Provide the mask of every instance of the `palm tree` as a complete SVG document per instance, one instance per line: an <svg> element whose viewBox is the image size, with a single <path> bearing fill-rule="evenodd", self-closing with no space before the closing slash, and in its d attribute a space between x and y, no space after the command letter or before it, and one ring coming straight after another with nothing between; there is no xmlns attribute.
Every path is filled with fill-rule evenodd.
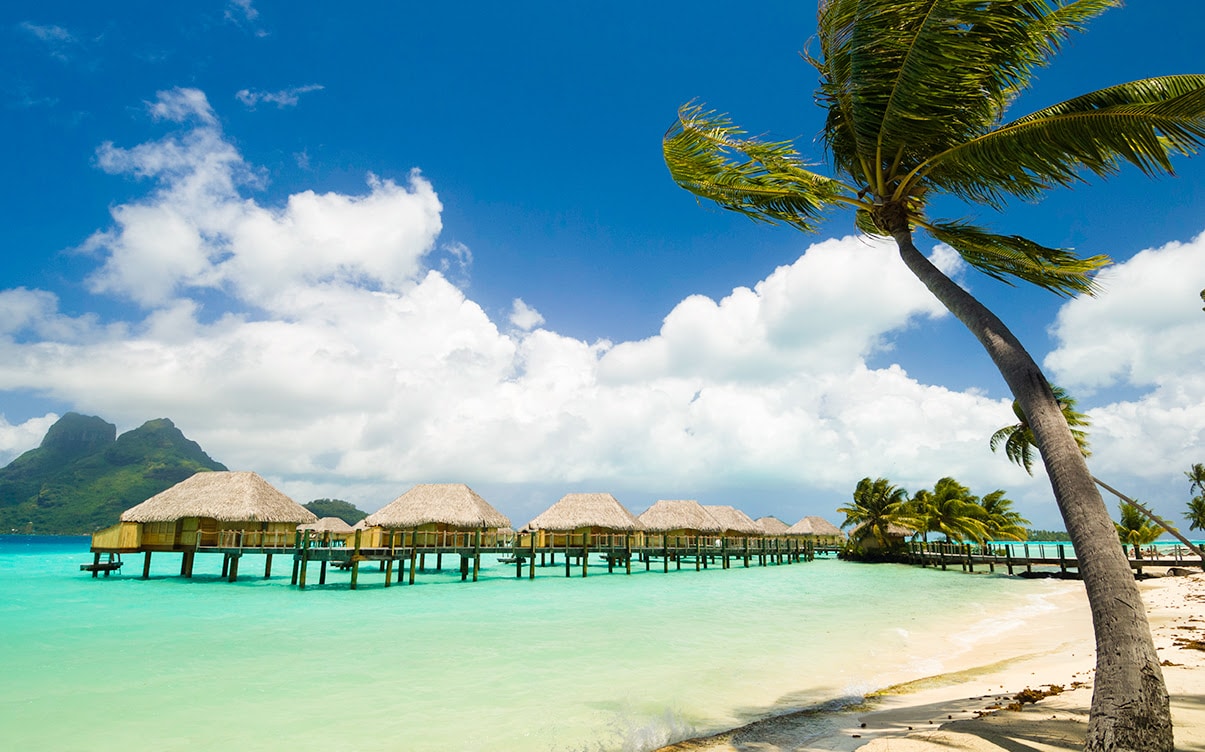
<svg viewBox="0 0 1205 752"><path fill-rule="evenodd" d="M987 540L1012 540L1023 541L1027 539L1028 533L1024 525L1030 524L1028 520L1011 508L1013 503L1010 499L1006 498L1004 490L996 490L982 497L980 501L981 518L987 530Z"/></svg>
<svg viewBox="0 0 1205 752"><path fill-rule="evenodd" d="M1185 516L1190 523L1190 530L1205 530L1205 493L1195 497L1188 502L1188 512Z"/></svg>
<svg viewBox="0 0 1205 752"><path fill-rule="evenodd" d="M990 438L990 449L995 452L1002 444L1009 460L1021 466L1032 476L1033 449L1037 448L1036 439L1018 401L1014 400L1012 404L1013 411L1018 419L1018 423L1000 428ZM1091 455L1086 429L1090 424L1089 417L1075 410L1076 401L1061 387L1050 385L1051 391L1083 456L1087 457Z"/></svg>
<svg viewBox="0 0 1205 752"><path fill-rule="evenodd" d="M1119 538L1122 543L1132 545L1136 548L1153 542L1164 532L1162 528L1149 520L1135 505L1123 501L1119 503L1121 521L1114 524Z"/></svg>
<svg viewBox="0 0 1205 752"><path fill-rule="evenodd" d="M819 56L805 56L820 74L818 101L828 109L824 137L837 177L810 170L791 142L750 138L727 117L693 103L682 107L662 146L672 178L688 191L755 219L811 231L828 209L852 206L857 227L869 234L893 238L904 263L979 340L993 360L1029 422L1077 554L1093 615L1098 655L1086 749L1172 751L1173 740L1167 692L1137 587L1103 502L1043 372L1002 320L925 258L914 244L913 229L921 229L955 249L968 264L999 280L1022 280L1064 296L1093 292L1092 273L1109 262L1103 255L1085 258L1014 235L995 234L968 222L933 219L926 211L930 196L943 193L999 209L1011 198L1034 199L1050 188L1075 184L1084 169L1106 177L1125 160L1150 175L1172 172L1171 156L1191 153L1205 141L1205 75L1166 76L1108 87L1006 122L1006 109L1058 51L1065 38L1120 0L821 0L818 19Z"/></svg>
<svg viewBox="0 0 1205 752"><path fill-rule="evenodd" d="M943 534L947 540L952 542L969 541L984 541L987 536L987 529L980 517L981 509L977 503L978 499L970 492L969 488L959 483L954 478L944 477L936 482L932 491L926 494L927 531Z"/></svg>
<svg viewBox="0 0 1205 752"><path fill-rule="evenodd" d="M889 530L891 526L900 523L903 505L907 498L907 492L884 478L871 479L867 477L859 481L852 495L852 504L837 509L836 511L846 515L842 529L852 525L861 530L863 538L872 536L883 550L889 548Z"/></svg>
<svg viewBox="0 0 1205 752"><path fill-rule="evenodd" d="M1205 464L1197 463L1191 466L1191 470L1184 473L1190 479L1190 493L1194 492L1205 493Z"/></svg>

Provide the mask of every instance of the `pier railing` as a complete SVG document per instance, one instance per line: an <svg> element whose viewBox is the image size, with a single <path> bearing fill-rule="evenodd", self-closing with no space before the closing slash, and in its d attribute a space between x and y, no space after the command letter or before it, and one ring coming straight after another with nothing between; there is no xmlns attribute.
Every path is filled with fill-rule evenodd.
<svg viewBox="0 0 1205 752"><path fill-rule="evenodd" d="M946 569L955 565L967 571L974 571L976 566L987 567L990 572L1000 565L1010 574L1021 568L1032 574L1034 567L1051 568L1057 567L1062 574L1079 570L1079 562L1070 543L1029 542L977 544L942 541L934 542L913 541L908 544L907 556L909 563ZM1205 567L1205 561L1186 547L1178 545L1124 547L1132 569L1141 574L1144 567Z"/></svg>

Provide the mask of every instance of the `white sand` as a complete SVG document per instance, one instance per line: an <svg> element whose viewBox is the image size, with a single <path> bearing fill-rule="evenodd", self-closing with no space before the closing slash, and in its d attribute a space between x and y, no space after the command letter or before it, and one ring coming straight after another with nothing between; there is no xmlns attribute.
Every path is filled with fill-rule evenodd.
<svg viewBox="0 0 1205 752"><path fill-rule="evenodd" d="M1087 601L1082 589L1072 592L1054 615L1044 614L1018 639L1011 638L976 654L978 664L960 672L897 687L867 702L862 710L838 715L841 728L821 738L815 738L815 714L790 714L760 721L717 735L664 747L662 752L846 752L1063 752L1082 748L1091 696L1091 685L1095 654ZM1177 752L1205 752L1205 650L1188 646L1189 641L1205 642L1205 572L1146 580L1139 583L1170 695ZM1053 684L1065 690L1013 711L1008 708L1016 694L1026 689L1048 691Z"/></svg>

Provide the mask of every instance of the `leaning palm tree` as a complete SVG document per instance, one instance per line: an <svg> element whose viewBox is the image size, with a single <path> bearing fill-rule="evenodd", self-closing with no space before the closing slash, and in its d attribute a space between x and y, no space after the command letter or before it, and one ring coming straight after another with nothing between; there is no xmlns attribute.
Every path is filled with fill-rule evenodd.
<svg viewBox="0 0 1205 752"><path fill-rule="evenodd" d="M1033 450L1037 448L1036 439L1018 400L1013 400L1012 410L1018 419L1018 423L1000 428L990 437L990 447L993 452L1003 445L1007 459L1024 468L1032 476ZM1091 424L1087 416L1075 410L1076 402L1063 388L1050 384L1051 391L1076 442L1085 458L1091 455L1086 428Z"/></svg>
<svg viewBox="0 0 1205 752"><path fill-rule="evenodd" d="M811 231L829 208L853 207L856 225L867 234L893 238L904 263L979 340L994 361L1030 423L1062 515L1079 556L1098 644L1095 686L1086 749L1170 752L1173 742L1168 697L1138 591L1100 495L1041 369L1000 319L930 262L915 246L913 230L923 230L954 249L972 266L999 280L1023 280L1063 296L1093 292L1092 273L1109 263L1104 256L1082 257L1014 235L997 234L964 221L944 221L928 215L930 196L942 193L1001 209L1009 198L1034 199L1052 187L1076 184L1083 169L1107 177L1125 160L1148 174L1172 173L1171 156L1192 153L1205 141L1205 75L1167 76L1111 86L1006 122L1007 108L1057 52L1067 36L1120 0L821 0L818 19L819 55L806 57L820 75L818 99L828 112L823 136L837 176L811 171L791 143L749 138L726 117L695 103L684 106L662 145L673 180L695 194L753 218Z"/></svg>

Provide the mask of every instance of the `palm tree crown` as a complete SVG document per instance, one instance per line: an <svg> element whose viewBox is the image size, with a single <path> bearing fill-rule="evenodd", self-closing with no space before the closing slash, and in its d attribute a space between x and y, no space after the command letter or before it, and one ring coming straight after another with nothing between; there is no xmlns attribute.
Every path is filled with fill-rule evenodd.
<svg viewBox="0 0 1205 752"><path fill-rule="evenodd" d="M1033 451L1038 445L1030 425L1018 401L1013 400L1012 409L1019 422L1012 425L1003 427L995 432L990 439L990 447L994 452L1002 445L1009 460L1019 465L1032 475ZM1075 410L1076 401L1061 387L1050 385L1051 390L1078 446L1084 457L1091 456L1086 428L1090 425L1090 419L1085 415Z"/></svg>
<svg viewBox="0 0 1205 752"><path fill-rule="evenodd" d="M1149 174L1172 173L1171 154L1192 154L1205 138L1205 75L1163 76L1105 88L1009 121L1004 113L1070 35L1118 0L997 0L991 3L950 0L827 0L820 5L817 34L820 56L805 55L821 76L817 101L828 110L824 136L837 177L829 177L810 170L791 143L751 139L727 117L696 103L684 105L664 140L664 157L674 179L689 191L756 219L812 230L828 208L854 206L859 229L880 236L919 226L958 251L969 264L1000 280L1020 279L1065 295L1093 291L1091 273L1109 262L1104 256L1079 257L1067 250L1046 247L1020 236L994 234L966 222L930 219L924 210L932 193L945 193L1000 209L1009 197L1034 199L1049 188L1079 182L1081 168L1102 176L1114 173L1123 160Z"/></svg>

